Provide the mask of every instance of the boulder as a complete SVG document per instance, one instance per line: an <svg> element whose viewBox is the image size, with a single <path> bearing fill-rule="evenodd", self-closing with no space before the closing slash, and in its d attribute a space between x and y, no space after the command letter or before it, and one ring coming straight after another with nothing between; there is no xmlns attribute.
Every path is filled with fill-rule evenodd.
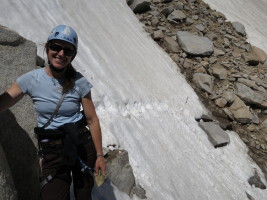
<svg viewBox="0 0 267 200"><path fill-rule="evenodd" d="M222 80L227 79L227 76L228 72L223 66L219 65L214 65L212 68L212 72L213 76L214 76L219 79Z"/></svg>
<svg viewBox="0 0 267 200"><path fill-rule="evenodd" d="M237 82L236 84L237 94L245 103L249 104L256 105L263 108L267 108L266 102L265 101L266 97L260 93L251 89L251 88L246 86L246 85Z"/></svg>
<svg viewBox="0 0 267 200"><path fill-rule="evenodd" d="M195 28L199 30L200 31L204 31L205 30L205 26L204 26L201 24L197 24L196 26L195 24Z"/></svg>
<svg viewBox="0 0 267 200"><path fill-rule="evenodd" d="M6 156L7 161L11 171L15 187L17 190L17 195L19 199L32 199L30 200L38 199L39 191L38 156L37 158L36 140L33 133L33 129L36 123L34 110L31 99L26 95L22 100L8 110L0 114L0 143L1 143ZM4 27L0 27L0 36L1 40L0 47L0 72L0 93L2 93L20 76L36 67L36 46L34 43L23 38L17 33Z"/></svg>
<svg viewBox="0 0 267 200"><path fill-rule="evenodd" d="M193 76L193 80L197 87L205 91L210 94L212 94L212 91L214 83L214 77L207 74L199 73L195 73Z"/></svg>
<svg viewBox="0 0 267 200"><path fill-rule="evenodd" d="M253 66L257 66L259 63L259 58L253 53L244 53L241 55L244 60L245 61L247 65Z"/></svg>
<svg viewBox="0 0 267 200"><path fill-rule="evenodd" d="M206 133L207 134L210 141L215 148L220 147L227 145L230 141L230 139L227 133L218 125L213 122L206 122L200 121L199 124L200 126Z"/></svg>
<svg viewBox="0 0 267 200"><path fill-rule="evenodd" d="M173 6L169 6L169 7L162 9L161 13L165 15L166 16L170 15L174 10L174 7Z"/></svg>
<svg viewBox="0 0 267 200"><path fill-rule="evenodd" d="M153 26L157 26L158 25L160 21L158 17L154 16L153 16L151 20L151 25Z"/></svg>
<svg viewBox="0 0 267 200"><path fill-rule="evenodd" d="M214 56L221 56L225 55L225 52L219 49L215 48L214 51Z"/></svg>
<svg viewBox="0 0 267 200"><path fill-rule="evenodd" d="M229 104L233 103L235 99L235 96L232 91L226 91L223 93L223 97L227 102Z"/></svg>
<svg viewBox="0 0 267 200"><path fill-rule="evenodd" d="M153 39L155 40L159 40L163 38L164 36L163 31L161 30L156 30L158 31L154 31L153 34Z"/></svg>
<svg viewBox="0 0 267 200"><path fill-rule="evenodd" d="M133 11L135 13L142 13L147 11L150 10L150 6L151 2L150 0L134 0L132 1L131 2L130 7Z"/></svg>
<svg viewBox="0 0 267 200"><path fill-rule="evenodd" d="M6 46L4 45L11 46L17 46L22 43L25 42L25 39L16 32L9 29L5 27L1 26L0 27L0 45Z"/></svg>
<svg viewBox="0 0 267 200"><path fill-rule="evenodd" d="M216 105L221 108L225 107L226 103L227 105L227 100L224 98L223 97L216 99L215 102Z"/></svg>
<svg viewBox="0 0 267 200"><path fill-rule="evenodd" d="M265 184L261 181L261 178L260 177L256 172L253 176L248 179L249 184L255 186L256 188L265 189L266 189L266 188Z"/></svg>
<svg viewBox="0 0 267 200"><path fill-rule="evenodd" d="M181 48L188 54L196 56L211 56L214 51L214 47L212 41L207 38L208 37L203 37L195 35L186 31L179 31L178 30L177 35L178 42Z"/></svg>
<svg viewBox="0 0 267 200"><path fill-rule="evenodd" d="M176 23L182 21L180 20L186 19L186 15L184 14L185 13L179 10L174 10L169 16L168 14L167 20L172 23Z"/></svg>
<svg viewBox="0 0 267 200"><path fill-rule="evenodd" d="M257 86L262 87L266 89L267 89L267 83L263 82L265 81L258 78L259 77L250 76L250 78L249 76L250 80L254 81Z"/></svg>
<svg viewBox="0 0 267 200"><path fill-rule="evenodd" d="M237 81L238 82L243 84L247 86L248 87L253 88L251 89L256 89L257 91L258 86L257 86L255 81L244 78L238 78Z"/></svg>
<svg viewBox="0 0 267 200"><path fill-rule="evenodd" d="M252 114L249 109L249 108L239 97L235 96L235 99L233 103L228 109L231 113L233 115L228 117L233 117L234 121L235 119L236 121L244 124L251 123L252 119ZM230 113L225 113L228 114Z"/></svg>
<svg viewBox="0 0 267 200"><path fill-rule="evenodd" d="M247 35L246 34L245 28L241 23L237 22L232 22L233 27L237 33L243 36Z"/></svg>
<svg viewBox="0 0 267 200"><path fill-rule="evenodd" d="M206 35L206 38L207 36L210 40L214 41L212 40L217 40L218 39L218 35L214 32L210 31L212 32L208 32Z"/></svg>
<svg viewBox="0 0 267 200"><path fill-rule="evenodd" d="M171 37L165 37L163 41L163 45L167 50L169 52L176 52L176 53L180 51L180 48L177 42Z"/></svg>
<svg viewBox="0 0 267 200"><path fill-rule="evenodd" d="M111 181L120 191L124 192L130 196L133 196L133 194L137 195L138 197L142 199L146 198L145 194L145 190L141 187L137 185L136 184L135 179L132 168L129 163L128 152L124 150L116 149L107 154L107 174Z"/></svg>
<svg viewBox="0 0 267 200"><path fill-rule="evenodd" d="M257 113L256 113L252 111L252 123L255 124L259 125L260 123L259 117L258 117Z"/></svg>
<svg viewBox="0 0 267 200"><path fill-rule="evenodd" d="M252 50L254 53L259 59L261 63L264 63L266 61L267 57L267 56L266 52L259 48L255 46L251 46Z"/></svg>

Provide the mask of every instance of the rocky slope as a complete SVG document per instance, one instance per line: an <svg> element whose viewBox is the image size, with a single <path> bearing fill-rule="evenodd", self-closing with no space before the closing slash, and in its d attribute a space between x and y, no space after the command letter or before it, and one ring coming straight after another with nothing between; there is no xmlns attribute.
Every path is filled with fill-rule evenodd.
<svg viewBox="0 0 267 200"><path fill-rule="evenodd" d="M170 56L199 96L203 103L211 112L213 118L217 120L223 129L233 130L238 133L249 149L249 154L261 168L267 179L267 102L266 97L267 83L266 79L267 75L267 70L266 53L260 49L249 44L246 40L246 34L244 26L237 22L228 22L224 15L211 9L207 4L200 0L127 0L128 5L132 9L139 21L143 23L144 28L151 36Z"/></svg>

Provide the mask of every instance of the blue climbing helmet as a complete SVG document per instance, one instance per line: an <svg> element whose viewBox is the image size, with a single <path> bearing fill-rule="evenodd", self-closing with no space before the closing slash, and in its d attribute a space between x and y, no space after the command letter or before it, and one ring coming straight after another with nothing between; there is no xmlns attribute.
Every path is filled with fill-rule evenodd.
<svg viewBox="0 0 267 200"><path fill-rule="evenodd" d="M69 26L65 25L58 25L52 30L48 38L47 42L49 42L51 40L56 40L54 39L66 41L67 42L71 44L77 49L78 47L78 38L77 34L74 29Z"/></svg>

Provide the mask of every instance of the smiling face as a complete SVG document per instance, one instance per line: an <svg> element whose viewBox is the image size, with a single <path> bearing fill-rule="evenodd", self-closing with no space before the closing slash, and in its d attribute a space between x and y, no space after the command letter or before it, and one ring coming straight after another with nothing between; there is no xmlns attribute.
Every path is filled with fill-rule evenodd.
<svg viewBox="0 0 267 200"><path fill-rule="evenodd" d="M75 49L70 43L60 40L52 40L47 46L47 51L46 49L48 59L50 63L54 68L59 70L63 69L71 63L75 54ZM73 52L74 54L72 54Z"/></svg>

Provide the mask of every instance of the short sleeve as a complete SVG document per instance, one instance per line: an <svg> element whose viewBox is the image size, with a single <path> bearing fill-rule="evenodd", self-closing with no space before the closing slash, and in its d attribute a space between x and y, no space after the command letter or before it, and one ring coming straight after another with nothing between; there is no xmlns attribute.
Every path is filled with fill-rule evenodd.
<svg viewBox="0 0 267 200"><path fill-rule="evenodd" d="M77 85L79 94L81 97L82 98L88 94L91 90L92 86L93 87L91 83L81 74L78 72L77 71L76 87Z"/></svg>
<svg viewBox="0 0 267 200"><path fill-rule="evenodd" d="M23 75L16 79L16 83L17 83L24 94L26 93L29 94L30 92L31 85L31 81L33 77L33 73L32 71L30 72L25 73L27 74L23 74Z"/></svg>

